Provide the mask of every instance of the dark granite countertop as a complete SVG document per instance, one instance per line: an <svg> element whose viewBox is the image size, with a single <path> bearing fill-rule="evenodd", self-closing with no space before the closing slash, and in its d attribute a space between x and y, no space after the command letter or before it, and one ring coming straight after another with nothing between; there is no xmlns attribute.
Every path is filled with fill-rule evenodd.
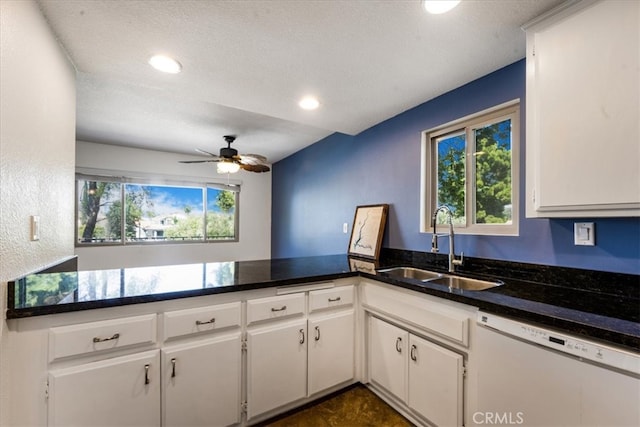
<svg viewBox="0 0 640 427"><path fill-rule="evenodd" d="M640 283L639 276L467 258L460 274L480 278L501 279L506 285L482 291L466 291L409 279L398 279L378 273L376 269L394 266L411 266L445 272L442 256L424 253L384 249L380 262L351 259L344 255L251 261L177 265L92 271L58 271L32 274L9 283L6 318L10 319L199 296L331 280L361 275L393 285L474 306L489 312L558 329L572 334L621 346L638 351L640 347Z"/></svg>
<svg viewBox="0 0 640 427"><path fill-rule="evenodd" d="M63 271L31 274L9 283L6 315L8 319L152 302L199 296L321 281L328 281L343 277L355 276L358 272L350 271L347 256L334 256L231 262L222 262L143 267L91 271Z"/></svg>

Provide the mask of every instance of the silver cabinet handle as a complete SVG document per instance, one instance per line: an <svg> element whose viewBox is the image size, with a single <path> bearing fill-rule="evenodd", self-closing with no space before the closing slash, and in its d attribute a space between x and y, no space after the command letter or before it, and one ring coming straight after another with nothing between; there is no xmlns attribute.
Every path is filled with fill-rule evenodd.
<svg viewBox="0 0 640 427"><path fill-rule="evenodd" d="M299 342L300 344L304 344L305 340L305 334L304 329L300 329L299 331L301 335L300 341Z"/></svg>
<svg viewBox="0 0 640 427"><path fill-rule="evenodd" d="M417 357L415 352L416 352L417 349L416 345L412 345L411 347L410 356L412 361L417 361Z"/></svg>
<svg viewBox="0 0 640 427"><path fill-rule="evenodd" d="M210 320L206 321L204 321L196 320L195 324L198 325L212 324L215 323L216 318L211 318Z"/></svg>
<svg viewBox="0 0 640 427"><path fill-rule="evenodd" d="M149 372L150 364L145 364L144 369L145 367L145 385L147 385L150 383Z"/></svg>
<svg viewBox="0 0 640 427"><path fill-rule="evenodd" d="M402 348L400 347L402 342L402 338L400 337L398 337L396 341L396 348L397 352L401 353L402 352Z"/></svg>
<svg viewBox="0 0 640 427"><path fill-rule="evenodd" d="M285 305L280 308L271 308L272 313L273 312L277 312L286 310L287 306Z"/></svg>
<svg viewBox="0 0 640 427"><path fill-rule="evenodd" d="M176 358L172 358L171 361L172 366L172 370L171 377L174 378L176 377Z"/></svg>
<svg viewBox="0 0 640 427"><path fill-rule="evenodd" d="M315 341L319 341L320 339L320 330L318 326L315 326L315 338L314 336Z"/></svg>
<svg viewBox="0 0 640 427"><path fill-rule="evenodd" d="M94 337L93 340L94 343L104 342L113 340L117 340L120 336L120 334L119 333L115 333L110 337L104 338Z"/></svg>
<svg viewBox="0 0 640 427"><path fill-rule="evenodd" d="M340 298L339 296L335 298L328 298L328 302L336 302L341 300L341 296Z"/></svg>

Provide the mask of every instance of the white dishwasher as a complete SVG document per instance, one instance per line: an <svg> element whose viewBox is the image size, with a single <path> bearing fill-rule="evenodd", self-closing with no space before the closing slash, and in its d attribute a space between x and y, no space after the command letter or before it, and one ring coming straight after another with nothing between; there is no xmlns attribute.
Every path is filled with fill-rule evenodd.
<svg viewBox="0 0 640 427"><path fill-rule="evenodd" d="M574 426L640 426L640 354L601 344L479 311L476 346L477 354L478 391L477 410L467 418L471 425Z"/></svg>

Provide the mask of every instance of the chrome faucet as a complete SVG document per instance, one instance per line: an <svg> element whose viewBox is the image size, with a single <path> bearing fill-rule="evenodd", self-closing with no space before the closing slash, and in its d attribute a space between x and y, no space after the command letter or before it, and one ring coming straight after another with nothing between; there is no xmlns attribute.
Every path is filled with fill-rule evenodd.
<svg viewBox="0 0 640 427"><path fill-rule="evenodd" d="M449 244L448 267L448 271L452 273L455 272L455 266L463 265L464 255L461 251L460 259L456 259L454 244L453 214L449 208L445 205L441 205L434 211L432 219L433 223L433 231L431 252L435 253L439 252L438 243L438 237L448 235L446 234L442 234L438 235L436 232L437 216L440 211L443 211L447 214L449 226Z"/></svg>

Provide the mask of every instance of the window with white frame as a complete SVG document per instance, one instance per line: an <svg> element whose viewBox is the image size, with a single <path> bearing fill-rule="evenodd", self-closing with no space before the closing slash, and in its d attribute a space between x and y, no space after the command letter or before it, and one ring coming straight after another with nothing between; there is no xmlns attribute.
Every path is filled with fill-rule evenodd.
<svg viewBox="0 0 640 427"><path fill-rule="evenodd" d="M201 183L167 182L157 183L151 180L120 177L105 177L76 174L76 246L85 246L139 244L154 242L165 242L170 243L187 242L238 241L238 198L240 187L236 185Z"/></svg>
<svg viewBox="0 0 640 427"><path fill-rule="evenodd" d="M514 101L423 132L422 154L421 232L432 232L432 216L437 207L445 205L451 210L457 234L518 235L519 143L519 101ZM436 220L439 225L447 222L446 212L440 211Z"/></svg>

